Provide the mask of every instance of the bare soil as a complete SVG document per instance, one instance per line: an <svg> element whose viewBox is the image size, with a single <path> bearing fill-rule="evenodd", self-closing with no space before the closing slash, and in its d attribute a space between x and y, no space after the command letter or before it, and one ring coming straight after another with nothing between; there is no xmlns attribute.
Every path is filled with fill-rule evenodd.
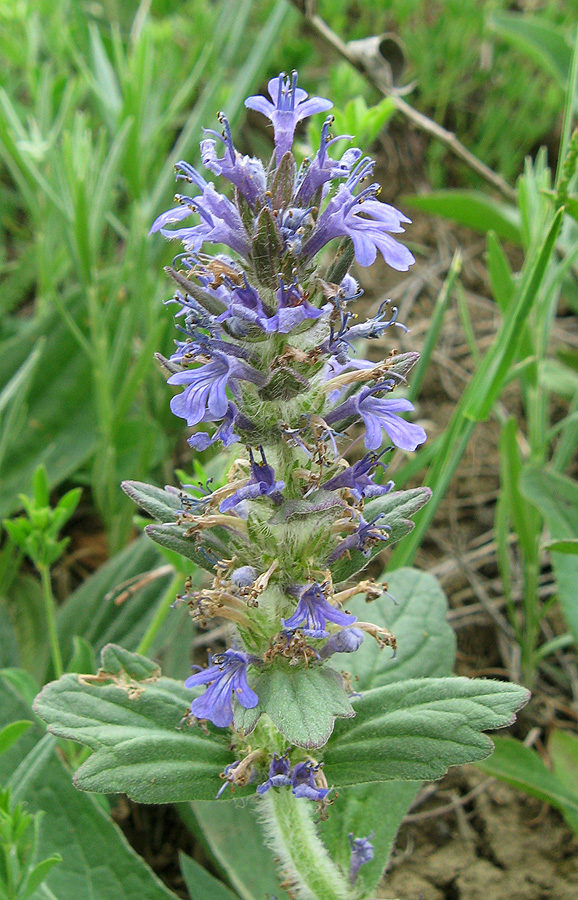
<svg viewBox="0 0 578 900"><path fill-rule="evenodd" d="M450 814L419 821L420 812L401 829L390 868L379 891L379 897L406 900L574 900L578 895L578 842L558 814L535 800L523 796L506 786L468 769L446 777L440 784L434 806L440 806L439 796L444 795L444 806L454 803L456 809ZM461 807L459 799L480 787L484 790Z"/></svg>

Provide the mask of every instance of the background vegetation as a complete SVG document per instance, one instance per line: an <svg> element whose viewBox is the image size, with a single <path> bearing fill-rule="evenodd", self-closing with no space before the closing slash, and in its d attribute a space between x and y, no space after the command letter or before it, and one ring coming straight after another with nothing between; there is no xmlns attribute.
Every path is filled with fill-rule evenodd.
<svg viewBox="0 0 578 900"><path fill-rule="evenodd" d="M451 498L479 433L490 434L489 496L479 517L470 508L464 547L470 595L495 630L501 656L485 661L534 689L537 702L525 730L536 724L550 737L557 782L534 751L508 743L496 753L494 772L559 807L576 829L578 802L564 759L578 760L572 733L577 719L578 681L574 650L578 636L576 447L578 436L577 228L574 189L578 140L571 138L577 103L576 11L571 0L513 4L500 0L390 0L381 3L321 0L317 12L346 42L391 30L405 43L407 103L447 129L516 190L509 199L499 196L447 147L410 126L363 76L326 47L287 0L159 0L153 1L3 0L0 17L0 515L7 520L0 551L0 667L7 667L1 726L30 718L27 704L39 686L63 669L93 672L95 655L108 640L157 654L167 674L184 677L194 636L187 617L161 615L186 573L138 535L133 506L118 488L124 478L161 484L220 475L211 450L192 462L179 424L169 412L166 383L152 361L154 351L171 351L172 317L160 302L170 294L162 269L172 258L171 246L147 236L150 224L169 204L174 189L171 166L178 158L198 162L198 141L221 107L237 129L239 150L266 155L272 144L267 130L244 111L243 100L281 70L296 68L309 92L333 97L340 126L370 143L385 174L384 199L417 209L415 232L409 233L422 273L384 286L367 275L367 298L378 301L390 287L423 343L424 362L410 391L422 415L433 423L432 440L409 462L400 457L392 467L396 483L430 483L436 492L413 533L388 560L389 569L413 562L451 566ZM0 783L11 776L17 799L30 799L34 778L51 782L45 797L31 806L48 812L70 777L50 745L30 731L0 759ZM118 872L129 854L106 810L84 797L88 845L101 828L118 836ZM444 412L444 371L462 369L450 416ZM14 775L25 751L41 761L27 789ZM485 536L492 549L483 569L472 570L471 553ZM465 350L458 360L447 347L448 328L458 328ZM136 877L152 891L152 875L131 855ZM39 854L50 860L56 850L43 829ZM316 123L302 135L303 154L316 143ZM438 365L441 380L424 382L425 364ZM439 528L436 549L424 536L433 519ZM206 838L215 824L188 820ZM50 864L39 874L56 878L63 865ZM63 875L60 896L74 895ZM488 304L480 321L480 293ZM79 761L67 750L67 766Z"/></svg>

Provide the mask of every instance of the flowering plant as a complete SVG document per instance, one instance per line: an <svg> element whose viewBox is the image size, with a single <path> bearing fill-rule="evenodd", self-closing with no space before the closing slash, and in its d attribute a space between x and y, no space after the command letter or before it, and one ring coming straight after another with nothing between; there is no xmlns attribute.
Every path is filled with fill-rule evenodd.
<svg viewBox="0 0 578 900"><path fill-rule="evenodd" d="M185 161L175 165L177 179L191 186L191 195L176 194L177 206L159 216L151 229L183 245L169 272L177 287L172 298L180 337L171 358L158 357L171 385L184 389L170 401L173 413L195 429L187 441L197 451L218 443L240 446L223 486L156 487L128 481L123 489L158 522L145 528L152 539L211 573L212 583L199 589L190 582L179 599L202 627L215 617L230 623L231 645L181 684L162 677L154 662L109 644L97 676L66 675L41 693L36 708L55 734L85 742L94 752L75 774L79 788L123 792L148 803L252 796L293 896L323 900L369 895L382 871L389 846L374 815L331 859L312 818L339 816L340 794L350 786L437 778L451 765L478 759L492 751L481 730L506 725L527 696L520 687L499 682L448 677L454 648L436 587L426 580L412 597L407 585L421 583L411 571L393 577L404 613L431 599L433 645L423 621L416 620L395 664L397 639L386 623L396 618L386 586L357 576L374 556L412 530L412 516L430 499L428 488L399 491L381 477L394 447L411 452L427 439L422 427L403 418L414 406L400 394L419 354L391 351L378 363L357 356L357 341L373 341L402 328L387 300L367 322L358 323L352 307L362 292L350 269L353 262L371 266L379 252L390 267L405 272L414 260L409 250L395 238L409 220L395 208L378 201L379 186L369 182L375 162L354 147L333 155L347 136L330 136L331 116L324 121L320 150L298 167L291 148L297 123L332 106L328 100L308 97L294 74L269 81L269 99L253 95L245 103L272 121L276 151L269 165L236 151L225 114L218 114L223 133L208 131L200 147L204 167L234 186L229 197ZM351 464L344 457L363 435L366 453ZM358 878L362 865L369 869L377 846L380 858L370 878ZM322 267L326 247L340 238L334 259ZM206 244L226 245L227 251L206 255ZM428 653L419 660L416 638L428 644ZM363 615L363 599L373 601L372 614Z"/></svg>

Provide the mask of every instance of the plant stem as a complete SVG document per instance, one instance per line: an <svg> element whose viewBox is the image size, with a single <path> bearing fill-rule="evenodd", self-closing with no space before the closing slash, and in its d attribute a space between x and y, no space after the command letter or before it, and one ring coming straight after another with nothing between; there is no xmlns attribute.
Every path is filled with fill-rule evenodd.
<svg viewBox="0 0 578 900"><path fill-rule="evenodd" d="M264 829L270 846L279 860L285 877L291 885L291 889L299 900L349 900L352 893L346 878L330 857L317 832L313 819L315 808L309 800L295 798L290 791L271 789L262 800Z"/></svg>
<svg viewBox="0 0 578 900"><path fill-rule="evenodd" d="M39 567L41 578L43 598L53 665L55 675L57 679L61 677L63 673L63 666L56 625L55 612L56 604L52 590L50 570L45 564Z"/></svg>
<svg viewBox="0 0 578 900"><path fill-rule="evenodd" d="M182 585L183 578L181 574L177 573L173 577L167 590L163 596L151 621L146 631L137 648L137 653L144 655L148 653L158 633L168 614L177 593Z"/></svg>

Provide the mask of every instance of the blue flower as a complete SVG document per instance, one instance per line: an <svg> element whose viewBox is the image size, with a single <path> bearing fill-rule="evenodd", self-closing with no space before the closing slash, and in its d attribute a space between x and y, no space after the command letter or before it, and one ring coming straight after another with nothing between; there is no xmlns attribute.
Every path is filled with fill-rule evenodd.
<svg viewBox="0 0 578 900"><path fill-rule="evenodd" d="M201 719L209 719L216 727L226 727L233 722L234 715L232 705L232 697L236 697L241 706L251 709L257 706L259 701L257 694L249 687L247 680L247 668L250 658L245 652L229 649L223 653L215 655L213 659L214 665L191 676L185 682L185 687L189 688L204 684L210 684L203 695L193 700L191 707L192 714Z"/></svg>
<svg viewBox="0 0 578 900"><path fill-rule="evenodd" d="M291 784L291 769L287 753L281 756L273 754L267 781L257 787L257 793L262 795L267 792L270 788L287 786Z"/></svg>
<svg viewBox="0 0 578 900"><path fill-rule="evenodd" d="M331 101L321 98L315 97L307 99L308 95L306 91L297 87L297 72L293 71L290 80L283 72L276 78L271 79L268 84L268 91L273 103L258 94L245 99L245 106L261 113L273 123L277 165L279 164L284 154L291 149L296 125L305 118L322 111L326 111L333 106Z"/></svg>
<svg viewBox="0 0 578 900"><path fill-rule="evenodd" d="M415 410L413 404L407 399L386 399L373 396L388 387L389 383L381 383L371 388L365 388L359 394L349 398L341 405L325 415L325 421L330 424L352 417L362 417L366 429L365 445L368 450L376 450L381 446L382 440L381 431L385 431L395 446L412 452L427 439L426 431L420 426L406 421L396 413Z"/></svg>
<svg viewBox="0 0 578 900"><path fill-rule="evenodd" d="M222 175L235 185L251 206L255 207L256 203L265 193L267 186L265 171L261 160L238 153L234 146L228 121L224 113L219 113L218 119L223 126L223 135L209 129L205 129L205 134L212 134L225 145L225 152L223 158L217 157L216 146L216 140L209 138L204 139L200 145L203 165L215 174Z"/></svg>
<svg viewBox="0 0 578 900"><path fill-rule="evenodd" d="M281 492L285 486L285 481L276 481L273 467L267 464L263 448L259 447L263 462L256 462L251 449L249 450L251 475L247 483L228 498L222 501L219 508L222 513L226 512L246 500L254 500L261 497L269 497L276 503L280 503L282 499Z"/></svg>
<svg viewBox="0 0 578 900"><path fill-rule="evenodd" d="M264 376L232 355L214 350L211 361L194 369L186 369L169 376L168 383L172 385L186 385L186 389L171 399L170 408L176 416L186 419L187 424L191 427L203 421L213 421L223 418L228 411L229 402L226 392L227 385L231 382L231 388L236 389L235 380L242 379L261 385L266 381Z"/></svg>
<svg viewBox="0 0 578 900"><path fill-rule="evenodd" d="M359 514L359 523L353 532L340 542L330 554L327 560L327 564L331 565L348 551L355 550L360 551L365 557L370 557L372 548L378 543L387 541L391 527L385 524L381 525L375 524L386 514L380 513L373 519L368 522Z"/></svg>
<svg viewBox="0 0 578 900"><path fill-rule="evenodd" d="M346 334L347 340L354 340L358 338L367 339L381 338L387 329L393 326L400 328L407 333L407 327L401 323L397 322L397 317L398 311L397 307L391 308L391 317L386 320L386 314L391 301L386 300L381 303L375 316L367 320L363 323L353 325L346 330Z"/></svg>
<svg viewBox="0 0 578 900"><path fill-rule="evenodd" d="M356 148L351 148L345 151L340 160L335 160L328 156L327 151L330 146L340 140L352 139L350 135L342 135L330 139L329 130L334 120L330 115L323 124L321 135L320 148L310 165L303 167L304 171L300 173L299 184L295 197L297 204L308 205L311 201L316 191L334 179L349 177L353 168L358 162L362 155L362 151Z"/></svg>
<svg viewBox="0 0 578 900"><path fill-rule="evenodd" d="M332 309L328 303L319 310L307 301L308 293L303 290L295 280L291 285L286 285L281 275L279 275L280 288L277 292L278 309L274 317L269 322L266 330L270 332L275 331L282 334L288 333L306 320L316 320Z"/></svg>
<svg viewBox="0 0 578 900"><path fill-rule="evenodd" d="M197 432L188 438L188 444L196 450L203 451L215 443L219 440L223 442L224 446L228 447L241 439L234 432L235 424L239 416L237 407L231 402L229 402L225 415L212 437L206 432ZM213 419L204 417L201 421L213 421Z"/></svg>
<svg viewBox="0 0 578 900"><path fill-rule="evenodd" d="M369 266L375 261L378 249L387 264L399 271L406 271L415 260L409 250L391 237L391 233L400 233L404 231L401 222L410 223L409 219L392 206L380 202L374 199L377 192L375 186L370 186L357 195L352 193L353 186L372 168L374 162L363 160L357 165L365 164L365 168L356 173L354 178L350 178L346 184L341 185L320 216L312 233L303 246L303 254L309 259L316 255L328 242L337 237L350 237L353 243L357 262L363 266Z"/></svg>
<svg viewBox="0 0 578 900"><path fill-rule="evenodd" d="M319 657L323 660L328 658L336 653L349 653L354 652L362 645L364 638L364 633L359 629L354 627L352 628L345 628L338 631L330 636L319 652Z"/></svg>
<svg viewBox="0 0 578 900"><path fill-rule="evenodd" d="M218 323L229 322L229 329L232 325L235 330L235 336L242 337L249 332L251 327L258 326L263 332L275 331L275 321L271 310L266 309L257 290L245 279L245 284L235 288L231 291L228 309L217 318Z"/></svg>
<svg viewBox="0 0 578 900"><path fill-rule="evenodd" d="M154 221L149 233L161 232L166 238L182 240L186 251L194 253L200 250L204 242L224 244L246 258L250 255L249 238L238 210L230 200L216 191L212 183L208 183L193 169L185 163L178 163L174 169L187 167L187 171L196 172L195 184L203 185L200 197L193 198L177 194L175 198L180 206L162 214ZM174 230L166 228L166 225L181 221L192 213L199 213L201 220L199 224Z"/></svg>
<svg viewBox="0 0 578 900"><path fill-rule="evenodd" d="M327 637L329 633L326 629L327 621L343 626L353 625L357 621L357 617L341 611L328 602L323 591L324 586L315 583L308 587L296 587L291 590L297 594L299 602L293 615L287 620L282 619L283 627L290 631L300 628L305 635L315 638Z"/></svg>
<svg viewBox="0 0 578 900"><path fill-rule="evenodd" d="M379 461L379 457L392 448L386 448L378 455L372 452L366 454L363 458L347 468L323 484L323 490L348 489L357 501L364 499L372 499L388 493L394 486L393 480L383 485L376 484L369 473L376 465L382 466L384 470L388 467Z"/></svg>
<svg viewBox="0 0 578 900"><path fill-rule="evenodd" d="M369 836L364 838L354 838L353 833L349 833L349 838L351 849L351 854L349 876L350 884L355 884L361 865L371 861L374 855L374 848L370 841L373 836L373 831Z"/></svg>
<svg viewBox="0 0 578 900"><path fill-rule="evenodd" d="M315 775L322 766L316 765L309 761L296 764L292 774L292 792L296 798L304 798L316 801L323 801L329 793L329 789L321 788L317 787L315 783Z"/></svg>

